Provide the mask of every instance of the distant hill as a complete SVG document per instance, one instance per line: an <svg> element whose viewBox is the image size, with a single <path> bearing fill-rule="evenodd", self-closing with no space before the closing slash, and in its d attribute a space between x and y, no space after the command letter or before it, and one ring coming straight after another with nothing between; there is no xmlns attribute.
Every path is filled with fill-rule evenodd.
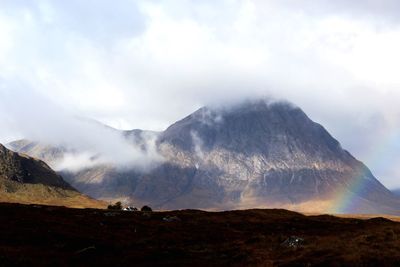
<svg viewBox="0 0 400 267"><path fill-rule="evenodd" d="M105 203L90 198L80 193L74 188L64 181L62 177L52 170L47 164L40 160L32 158L26 155L13 152L9 150L0 144L0 202L10 202L34 204L44 204L64 206L75 207L96 207L100 208L105 206Z"/></svg>
<svg viewBox="0 0 400 267"><path fill-rule="evenodd" d="M400 196L400 189L394 189L396 190L392 190L392 191L395 195Z"/></svg>
<svg viewBox="0 0 400 267"><path fill-rule="evenodd" d="M400 199L381 184L364 164L356 159L347 151L319 124L313 121L298 107L286 102L273 102L262 99L239 103L232 106L204 107L175 123L162 132L151 133L156 139L157 152L164 158L163 162L150 170L144 171L133 168L118 168L108 165L89 167L78 172L63 172L63 177L82 192L99 199L123 199L136 205L149 204L153 207L161 209L174 209L195 208L216 210L276 207L308 212L400 214ZM49 159L49 164L63 157L63 148L23 141L9 144L13 149L44 159ZM130 142L146 150L145 131L136 130L129 132L121 132Z"/></svg>

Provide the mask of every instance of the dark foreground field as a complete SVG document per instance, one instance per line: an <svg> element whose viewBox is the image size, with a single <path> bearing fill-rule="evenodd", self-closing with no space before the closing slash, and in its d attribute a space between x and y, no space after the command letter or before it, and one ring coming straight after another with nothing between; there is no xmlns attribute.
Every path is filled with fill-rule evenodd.
<svg viewBox="0 0 400 267"><path fill-rule="evenodd" d="M134 212L122 212L88 209L71 209L56 207L9 204L0 204L0 266L126 266L293 266L400 266L400 224L383 218L364 220L323 216L307 216L283 210L254 210L213 213L192 210L148 213Z"/></svg>

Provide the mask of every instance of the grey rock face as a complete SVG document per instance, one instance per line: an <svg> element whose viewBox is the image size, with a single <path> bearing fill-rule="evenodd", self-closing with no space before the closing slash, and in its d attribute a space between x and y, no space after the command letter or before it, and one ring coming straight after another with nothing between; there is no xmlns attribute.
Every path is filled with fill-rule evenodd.
<svg viewBox="0 0 400 267"><path fill-rule="evenodd" d="M154 133L157 137L157 149L164 159L164 163L149 171L143 172L136 170L119 170L111 166L98 167L65 176L76 187L85 193L98 198L124 198L136 205L149 204L153 207L170 209L189 208L225 209L260 207L277 207L319 201L333 201L339 194L353 194L359 203L351 212L386 213L398 213L400 201L376 179L366 167L347 152L340 145L322 126L310 120L302 110L288 103L273 103L260 100L246 102L228 107L204 107L172 125L162 133ZM136 130L123 133L131 141L145 149L145 144L141 138L142 131ZM89 182L97 175L102 177L100 184Z"/></svg>

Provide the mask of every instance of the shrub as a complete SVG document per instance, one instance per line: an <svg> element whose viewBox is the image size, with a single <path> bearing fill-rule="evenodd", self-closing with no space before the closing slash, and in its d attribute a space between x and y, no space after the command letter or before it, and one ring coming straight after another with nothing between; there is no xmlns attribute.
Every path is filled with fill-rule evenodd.
<svg viewBox="0 0 400 267"><path fill-rule="evenodd" d="M108 209L115 210L121 210L122 208L122 203L119 201L117 202L113 205L108 205Z"/></svg>
<svg viewBox="0 0 400 267"><path fill-rule="evenodd" d="M145 205L145 207L144 205L141 209L141 211L146 212L152 212L152 208L150 207Z"/></svg>

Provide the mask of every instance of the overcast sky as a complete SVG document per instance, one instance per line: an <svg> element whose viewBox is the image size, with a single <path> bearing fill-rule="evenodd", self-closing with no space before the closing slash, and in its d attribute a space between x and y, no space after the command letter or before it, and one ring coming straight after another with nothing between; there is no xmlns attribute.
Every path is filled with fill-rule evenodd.
<svg viewBox="0 0 400 267"><path fill-rule="evenodd" d="M0 142L4 143L20 137L58 140L71 132L71 127L77 125L65 118L84 117L95 119L117 128L127 129L136 128L160 130L203 105L256 96L270 96L291 101L299 106L314 120L324 125L333 136L339 140L346 149L369 166L377 177L388 187L400 187L400 104L400 2L393 0L342 0L210 1L56 0L0 0ZM74 138L88 137L88 130L73 129Z"/></svg>

